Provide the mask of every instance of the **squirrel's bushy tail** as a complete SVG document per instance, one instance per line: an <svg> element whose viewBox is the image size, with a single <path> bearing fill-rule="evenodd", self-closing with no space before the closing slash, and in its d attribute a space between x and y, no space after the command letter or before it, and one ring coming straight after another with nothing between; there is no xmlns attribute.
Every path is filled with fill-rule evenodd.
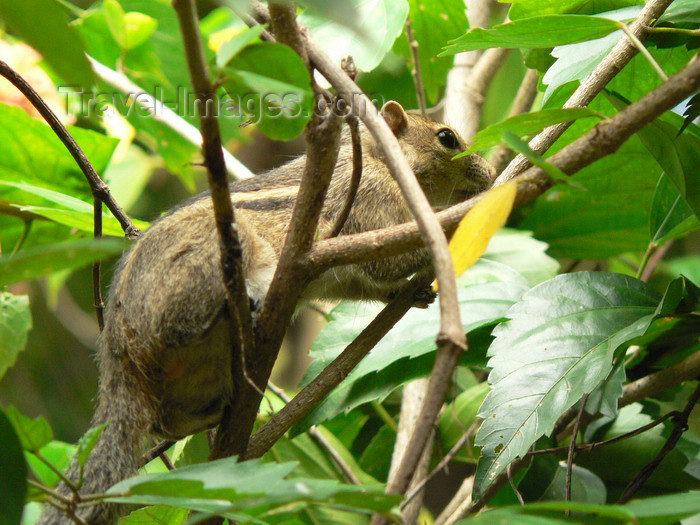
<svg viewBox="0 0 700 525"><path fill-rule="evenodd" d="M133 396L133 376L126 375L120 365L119 358L103 348L100 357L102 373L102 382L100 386L98 406L95 413L91 428L108 423L88 458L83 470L83 482L79 492L83 495L104 493L113 485L120 481L136 474L140 465L143 439L146 429L145 407ZM104 525L113 523L127 508L119 509L119 504L102 504L75 508L75 515L91 525ZM37 525L72 524L76 522L62 510L47 504L46 509ZM66 477L76 483L79 476L79 467L77 458L73 458ZM72 493L64 483L60 483L56 491L70 497Z"/></svg>

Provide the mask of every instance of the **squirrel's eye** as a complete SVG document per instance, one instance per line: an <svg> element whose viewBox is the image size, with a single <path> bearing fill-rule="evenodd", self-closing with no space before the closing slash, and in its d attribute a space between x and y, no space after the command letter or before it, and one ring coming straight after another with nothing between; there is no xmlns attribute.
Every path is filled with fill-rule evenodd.
<svg viewBox="0 0 700 525"><path fill-rule="evenodd" d="M459 149L460 145L458 140L455 134L452 130L448 129L442 129L436 134L441 144L446 147L452 149Z"/></svg>

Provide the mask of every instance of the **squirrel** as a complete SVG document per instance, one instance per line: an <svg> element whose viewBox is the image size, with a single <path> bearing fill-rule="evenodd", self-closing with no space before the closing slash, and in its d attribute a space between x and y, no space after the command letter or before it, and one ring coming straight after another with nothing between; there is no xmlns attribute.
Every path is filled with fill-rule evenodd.
<svg viewBox="0 0 700 525"><path fill-rule="evenodd" d="M108 300L98 356L100 375L98 401L92 427L108 423L84 466L81 494L102 493L114 484L137 473L146 436L175 440L216 426L235 389L231 377L230 325L226 313L226 298L220 263L220 248L211 197L203 195L159 218L134 244L118 264ZM242 261L247 290L253 309L262 304L280 255L306 160L304 155L270 172L231 184L231 197L242 248ZM452 159L466 148L465 142L452 128L406 111L399 103L389 100L380 112L393 132L432 206L436 209L452 205L491 187L496 171L484 158L474 154ZM306 288L302 301L317 299L347 299L388 301L407 278L430 265L429 253L424 249L385 259L328 270ZM361 127L363 173L353 204L340 235L362 232L414 220L408 207L385 162L380 148L366 129ZM319 235L328 234L345 203L353 169L353 150L349 136L343 134L336 164L319 223ZM120 512L115 503L79 508L75 514L91 525L112 523ZM75 522L51 505L43 515L40 524ZM74 460L68 471L68 479L77 480L79 468ZM58 486L59 493L70 494L65 486ZM419 306L428 306L418 299Z"/></svg>

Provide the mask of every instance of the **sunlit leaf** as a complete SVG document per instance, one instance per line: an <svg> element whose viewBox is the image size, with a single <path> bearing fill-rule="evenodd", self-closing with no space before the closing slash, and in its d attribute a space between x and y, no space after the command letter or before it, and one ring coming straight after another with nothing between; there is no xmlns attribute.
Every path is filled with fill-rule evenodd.
<svg viewBox="0 0 700 525"><path fill-rule="evenodd" d="M32 319L29 307L29 298L25 295L16 295L3 291L0 295L0 380L4 375L7 369L14 365L18 353L24 349L27 341L27 335L32 326Z"/></svg>
<svg viewBox="0 0 700 525"><path fill-rule="evenodd" d="M444 49L441 55L454 54L465 51L495 47L512 48L546 48L599 38L621 28L620 23L606 18L578 15L556 15L552 14L533 17L497 25L490 29L474 28L461 37L452 41Z"/></svg>
<svg viewBox="0 0 700 525"><path fill-rule="evenodd" d="M461 276L467 268L471 267L484 252L493 236L505 223L512 209L517 191L517 184L514 180L489 191L468 213L460 222L449 244L456 276Z"/></svg>
<svg viewBox="0 0 700 525"><path fill-rule="evenodd" d="M18 411L13 405L5 409L5 415L12 424L24 450L31 452L36 452L51 441L53 438L53 433L46 419L40 416L34 419L29 418Z"/></svg>

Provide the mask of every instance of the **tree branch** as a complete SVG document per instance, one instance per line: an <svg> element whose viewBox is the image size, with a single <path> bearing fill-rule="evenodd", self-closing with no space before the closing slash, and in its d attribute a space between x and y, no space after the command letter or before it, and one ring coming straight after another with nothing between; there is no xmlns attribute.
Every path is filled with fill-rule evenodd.
<svg viewBox="0 0 700 525"><path fill-rule="evenodd" d="M684 433L688 428L688 419L693 409L700 398L700 383L699 383L680 415L674 419L674 427L668 439L654 460L644 467L640 473L627 485L617 503L622 504L627 503L644 484L660 464L665 457L676 445Z"/></svg>
<svg viewBox="0 0 700 525"><path fill-rule="evenodd" d="M247 458L260 457L295 424L311 412L336 386L342 382L367 354L405 314L414 304L414 292L432 281L432 276L419 278L415 277L339 355L313 380L253 435L246 453Z"/></svg>
<svg viewBox="0 0 700 525"><path fill-rule="evenodd" d="M564 108L579 107L586 107L636 54L637 50L635 46L627 37L623 37L579 86L563 106ZM646 4L635 21L630 27L630 32L640 40L644 39L650 24L661 16L673 0L650 0ZM529 146L532 150L540 154L545 152L563 133L572 123L559 123L548 127L530 141ZM497 184L506 182L525 170L530 164L524 156L519 154L501 174L497 180Z"/></svg>
<svg viewBox="0 0 700 525"><path fill-rule="evenodd" d="M18 74L4 62L0 60L0 74L14 85L33 105L63 143L73 157L88 181L93 195L97 199L103 202L119 222L128 239L135 239L141 234L140 230L136 228L112 196L107 185L95 171L83 151L63 124L33 88Z"/></svg>
<svg viewBox="0 0 700 525"><path fill-rule="evenodd" d="M242 248L234 225L234 216L222 147L216 104L217 100L211 82L204 55L194 0L173 0L173 6L177 14L184 43L188 67L198 102L200 125L203 141L202 149L213 203L215 219L220 241L222 271L229 313L235 336L232 342L232 372L237 386L245 383L245 371L238 356L252 353L254 345L249 302L245 286L241 260ZM234 444L231 439L237 425L228 411L221 422L211 454L212 459L229 455Z"/></svg>

